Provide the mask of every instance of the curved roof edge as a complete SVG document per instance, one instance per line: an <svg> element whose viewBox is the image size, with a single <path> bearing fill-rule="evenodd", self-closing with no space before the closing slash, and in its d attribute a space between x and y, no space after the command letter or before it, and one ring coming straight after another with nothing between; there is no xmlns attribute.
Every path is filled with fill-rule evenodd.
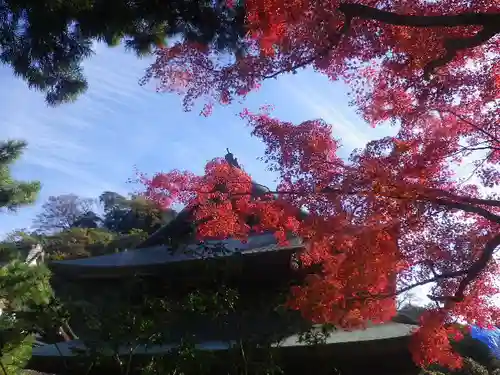
<svg viewBox="0 0 500 375"><path fill-rule="evenodd" d="M63 267L81 266L82 267L129 267L172 263L193 260L200 260L209 258L233 256L239 254L252 254L294 248L303 247L301 238L291 238L286 246L280 246L277 242L275 236L271 233L264 233L266 234L253 235L249 237L248 241L244 242L234 239L230 239L218 241L206 241L202 244L192 244L179 249L173 249L166 246L156 246L123 251L118 253L85 258L67 260L53 261L49 263L50 266Z"/></svg>
<svg viewBox="0 0 500 375"><path fill-rule="evenodd" d="M325 344L329 345L368 341L385 340L410 336L412 331L419 326L399 323L392 322L364 328L366 329L348 331L338 330L331 333L327 338ZM65 357L71 357L76 355L75 351L85 350L85 346L81 340L75 340L54 344L49 344L33 348L32 356L37 357L60 357L61 355ZM143 345L136 347L134 354L163 354L179 346L175 344L163 344L147 346ZM198 349L210 351L227 350L236 343L230 341L208 341L197 344ZM298 335L292 335L283 340L282 342L274 344L275 347L291 347L308 346L311 344L301 342ZM125 355L130 355L130 349L125 346L119 349L119 353Z"/></svg>

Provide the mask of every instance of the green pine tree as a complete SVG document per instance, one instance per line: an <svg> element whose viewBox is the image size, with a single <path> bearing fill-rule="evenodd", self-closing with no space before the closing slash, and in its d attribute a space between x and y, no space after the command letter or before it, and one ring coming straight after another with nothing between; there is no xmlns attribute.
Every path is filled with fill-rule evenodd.
<svg viewBox="0 0 500 375"><path fill-rule="evenodd" d="M49 282L49 270L43 266L30 266L22 261L15 259L0 268L0 375L13 375L19 373L30 357L32 345L34 338L31 328L35 322L26 316L33 316L32 312L50 301L52 292ZM21 206L34 203L41 185L37 182L24 182L15 180L11 175L11 164L20 157L26 145L23 141L8 141L0 143L0 208L9 211L15 210Z"/></svg>
<svg viewBox="0 0 500 375"><path fill-rule="evenodd" d="M26 146L26 142L11 140L4 142L0 142L0 209L15 210L21 206L33 203L36 199L38 193L40 189L40 183L34 181L28 182L16 181L11 175L11 166L21 155Z"/></svg>
<svg viewBox="0 0 500 375"><path fill-rule="evenodd" d="M3 0L0 10L0 61L11 66L16 74L26 81L29 87L44 92L48 105L55 105L74 100L88 88L81 65L82 61L93 54L92 46L94 42L101 41L113 46L121 43L133 51L139 56L150 54L157 45L165 43L167 37L180 36L190 40L213 46L220 50L234 51L242 49L244 30L244 11L241 5L229 10L220 0L215 4L210 0L193 1L189 0L155 1L133 0L74 0L70 1L52 0L43 1L35 0Z"/></svg>
<svg viewBox="0 0 500 375"><path fill-rule="evenodd" d="M22 261L15 260L0 268L0 300L2 312L0 316L0 375L14 375L20 373L30 358L35 333L33 329L37 324L38 315L36 311L41 309L51 301L52 291L50 284L50 274L47 268L43 265L30 266Z"/></svg>

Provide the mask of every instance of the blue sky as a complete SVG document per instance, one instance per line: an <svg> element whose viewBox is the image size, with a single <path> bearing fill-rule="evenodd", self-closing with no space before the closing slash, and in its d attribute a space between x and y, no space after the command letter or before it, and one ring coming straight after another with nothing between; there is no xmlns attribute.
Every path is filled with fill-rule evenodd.
<svg viewBox="0 0 500 375"><path fill-rule="evenodd" d="M251 95L244 104L216 108L209 118L199 116L199 109L188 113L182 111L181 98L173 94L157 94L153 89L139 86L138 82L151 60L138 58L120 48L109 49L103 46L97 46L95 56L84 64L90 87L87 93L74 103L52 108L46 106L41 93L29 90L23 81L15 77L8 66L0 66L0 139L25 139L28 143L28 149L13 170L16 178L42 181L42 189L37 205L20 209L17 213L0 215L0 237L13 230L28 227L43 203L49 196L70 193L88 197L97 197L102 191L109 190L126 194L134 190L126 180L134 175L134 166L145 172L167 171L174 168L201 171L207 160L224 155L226 147L230 149L253 177L261 183L272 185L273 177L256 158L262 155L263 146L257 139L251 138L245 124L237 115L244 106L254 110L263 104L274 104L274 114L285 120L297 122L313 118L322 118L334 125L334 137L343 139L345 157L354 147L361 147L369 140L393 133L395 129L381 128L373 129L358 117L353 108L349 108L346 87L340 83L331 83L323 76L307 70L295 75L287 75L265 83L261 90Z"/></svg>

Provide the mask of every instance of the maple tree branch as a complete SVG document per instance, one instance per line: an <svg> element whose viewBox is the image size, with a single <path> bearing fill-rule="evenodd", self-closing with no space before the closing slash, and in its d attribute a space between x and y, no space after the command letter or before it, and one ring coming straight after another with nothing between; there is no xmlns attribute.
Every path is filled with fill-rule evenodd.
<svg viewBox="0 0 500 375"><path fill-rule="evenodd" d="M452 196L453 198L461 201L465 203L490 206L495 207L500 207L500 202L499 200L489 199L484 199L476 198L461 196Z"/></svg>
<svg viewBox="0 0 500 375"><path fill-rule="evenodd" d="M464 38L452 38L444 41L444 46L446 50L445 55L428 63L424 68L424 76L428 79L435 69L448 63L454 58L459 50L473 48L486 42L500 32L500 13L493 13L467 12L451 15L403 15L388 11L378 9L365 5L353 3L342 3L337 9L345 15L349 21L354 17L369 20L375 20L387 24L400 26L419 27L448 27L469 26L473 25L482 26L482 30L470 37Z"/></svg>
<svg viewBox="0 0 500 375"><path fill-rule="evenodd" d="M476 279L484 270L492 259L496 248L500 246L500 235L499 233L487 242L479 258L470 266L466 272L466 276L460 283L454 296L427 296L432 300L440 302L450 300L456 302L463 301L465 292L470 283Z"/></svg>
<svg viewBox="0 0 500 375"><path fill-rule="evenodd" d="M330 50L331 49L326 49L323 52L316 54L300 63L288 68L278 70L271 74L262 76L263 79L269 79L278 77L280 74L288 72L294 72L298 69L303 68L312 63L319 58L320 58L326 55Z"/></svg>
<svg viewBox="0 0 500 375"><path fill-rule="evenodd" d="M494 252L499 245L500 247L500 233L487 242L483 251L478 259L472 264L467 273L467 276L462 280L456 293L455 297L463 299L464 294L465 290L471 281L477 278L480 274L486 267L488 263L492 260Z"/></svg>
<svg viewBox="0 0 500 375"><path fill-rule="evenodd" d="M302 68L327 55L332 49L338 45L342 37L348 33L354 18L359 18L367 20L375 20L387 24L400 26L421 27L447 27L470 26L472 25L483 26L483 29L471 37L463 38L454 38L443 41L446 51L445 55L438 59L429 62L424 68L424 74L427 79L433 71L440 66L445 65L453 59L459 50L472 48L480 45L486 42L500 32L500 13L493 13L467 12L450 15L405 15L383 10L360 4L354 3L341 3L337 9L344 14L345 18L344 23L338 33L330 37L332 43L327 47L318 53L295 65L285 69L281 69L271 74L262 76L262 79L266 79L275 78L283 73L293 71Z"/></svg>
<svg viewBox="0 0 500 375"><path fill-rule="evenodd" d="M446 50L445 55L428 63L424 68L424 76L428 79L435 69L439 67L447 64L453 60L459 50L474 48L486 42L492 38L498 33L500 32L500 27L496 25L494 26L484 26L482 30L477 33L473 36L465 38L451 38L444 41L444 46Z"/></svg>
<svg viewBox="0 0 500 375"><path fill-rule="evenodd" d="M462 202L451 201L440 198L427 197L427 196L406 197L393 195L382 195L388 198L408 200L409 199L413 199L417 201L434 203L438 205L471 213L474 213L500 225L500 216L493 213L481 207L476 206L472 204L495 206L493 207L500 207L500 201L491 199L469 198L470 197L456 196L444 191L438 190L439 193L444 193L449 198L458 200L462 200ZM334 189L326 188L323 193L359 194L366 194L366 192L345 192L339 189Z"/></svg>
<svg viewBox="0 0 500 375"><path fill-rule="evenodd" d="M420 286L426 285L427 284L436 282L444 279L455 278L466 275L469 271L467 270L460 270L458 271L450 272L446 273L436 274L431 278L415 283L400 289L395 292L394 295L398 295Z"/></svg>
<svg viewBox="0 0 500 375"><path fill-rule="evenodd" d="M450 192L444 190L438 189L429 189L425 191L433 195L433 193L441 195L446 198L452 199L463 203L467 203L487 206L496 207L500 207L500 200L492 199L486 199L478 198L456 195ZM440 197L435 197L438 198Z"/></svg>
<svg viewBox="0 0 500 375"><path fill-rule="evenodd" d="M432 270L433 276L434 277L411 284L399 289L393 293L385 294L371 295L361 298L391 298L421 286L441 281L441 280L465 276L460 282L454 296L436 296L428 295L428 298L436 302L441 302L450 300L456 302L463 301L465 292L470 283L476 279L484 270L492 259L495 251L498 246L500 246L500 233L487 242L483 251L478 259L472 263L470 267L466 269L438 274L435 270Z"/></svg>
<svg viewBox="0 0 500 375"><path fill-rule="evenodd" d="M492 25L497 25L500 21L500 13L485 13L467 12L451 15L403 15L388 11L378 9L365 5L354 3L341 3L338 8L341 12L348 16L375 20L388 24L401 26L424 27L451 27L475 25L481 26Z"/></svg>
<svg viewBox="0 0 500 375"><path fill-rule="evenodd" d="M485 218L490 221L495 223L500 224L500 216L493 213L481 207L475 206L467 203L453 202L438 198L437 199L427 198L428 201L451 209L455 209L470 213L474 213ZM423 199L417 199L418 200L425 200Z"/></svg>
<svg viewBox="0 0 500 375"><path fill-rule="evenodd" d="M439 193L444 193L449 198L458 200L462 200L462 202L451 201L440 198L436 198L425 196L408 197L393 195L381 195L388 198L407 200L412 199L423 202L427 201L442 206L453 209L461 210L465 212L474 213L487 219L495 223L500 224L500 216L493 213L481 207L476 206L473 204L483 205L487 205L496 207L500 207L500 201L491 199L469 198L470 197L456 196L444 191L438 190ZM323 193L359 194L366 194L366 192L345 192L339 189L334 189L326 188Z"/></svg>
<svg viewBox="0 0 500 375"><path fill-rule="evenodd" d="M467 178L460 182L459 186L462 185L470 180L483 165L487 162L488 158L490 158L493 153L493 151L490 151L486 156L480 163L476 165L474 169Z"/></svg>
<svg viewBox="0 0 500 375"><path fill-rule="evenodd" d="M439 112L445 112L449 113L458 119L474 128L493 140L499 144L500 144L500 139L496 137L489 132L474 123L463 116L458 114L455 112L451 110L436 110ZM497 148L492 148L495 149Z"/></svg>
<svg viewBox="0 0 500 375"><path fill-rule="evenodd" d="M361 300L371 298L375 299L379 299L392 298L416 288L422 286L440 281L446 279L455 278L460 277L466 275L470 271L467 269L465 270L461 270L439 274L435 273L432 278L427 279L411 284L399 289L394 292L389 293L371 294L366 294L362 296L358 296L348 299L351 300ZM445 298L443 297L435 297L438 298Z"/></svg>
<svg viewBox="0 0 500 375"><path fill-rule="evenodd" d="M298 69L303 68L312 63L316 60L325 57L334 47L338 46L342 39L348 32L350 28L352 18L346 15L346 19L342 27L336 31L338 32L329 36L330 45L320 51L307 59L291 67L287 67L286 69L281 69L271 74L262 76L263 79L275 78L281 74L287 72L294 72Z"/></svg>
<svg viewBox="0 0 500 375"><path fill-rule="evenodd" d="M445 207L479 215L495 223L500 224L500 216L488 210L477 205L500 207L500 200L475 198L455 195L439 189L429 190L429 193L437 193L443 195L446 199L438 197L426 196L422 196L406 197L397 195L383 194L379 195L388 198L404 200L410 200L412 199L416 201L433 203ZM372 192L360 191L344 191L341 189L326 187L322 191L314 192L282 191L269 191L265 194L274 196L285 195L295 195L300 196L322 194L334 194L357 195L365 195ZM231 195L235 197L240 196L251 195L251 192L234 193Z"/></svg>
<svg viewBox="0 0 500 375"><path fill-rule="evenodd" d="M479 147L469 147L465 146L458 152L466 152L483 151L487 150L496 151L500 151L500 147L493 147L489 146Z"/></svg>
<svg viewBox="0 0 500 375"><path fill-rule="evenodd" d="M424 67L424 74L427 78L437 67L444 65L451 61L459 50L471 48L478 46L486 42L500 32L500 13L465 12L451 15L405 15L383 10L360 4L354 3L341 3L337 9L344 14L345 20L341 28L337 30L337 33L329 36L331 44L312 56L295 65L282 69L278 70L273 73L261 76L262 79L266 79L275 78L283 73L290 72L294 72L298 69L303 68L317 60L326 56L335 47L339 44L341 40L349 32L353 18L359 18L367 20L375 20L387 24L400 26L421 27L441 27L478 26L483 26L483 29L471 37L449 39L444 41L444 46L446 50L446 54L442 57L432 61Z"/></svg>

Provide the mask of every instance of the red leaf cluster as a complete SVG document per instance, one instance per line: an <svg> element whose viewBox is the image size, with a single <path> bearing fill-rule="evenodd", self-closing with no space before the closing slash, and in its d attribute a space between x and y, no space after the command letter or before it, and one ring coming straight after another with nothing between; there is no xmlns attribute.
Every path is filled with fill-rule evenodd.
<svg viewBox="0 0 500 375"><path fill-rule="evenodd" d="M175 200L195 209L199 239L235 237L245 239L250 232L274 231L279 241L285 243L288 235L292 233L303 238L307 244L301 258L303 265L322 264L322 272L308 277L305 284L292 290L289 304L291 308L301 310L304 316L318 323L331 323L347 329L361 327L367 322L386 322L396 313L395 296L420 285L433 284L432 297L438 307L424 318L422 328L414 334L414 359L421 365L437 362L456 367L460 361L449 347L449 324L458 320L485 326L499 323L494 320L498 310L491 299L498 293L495 277L498 273L498 265L492 253L500 243L500 203L497 197L484 195L477 186L458 186L450 169L449 153L456 146L446 138L446 131L441 138L432 133L442 128L434 128L411 139L387 138L370 142L364 150L355 152L347 163L336 155L338 143L331 136L331 126L321 121L308 121L298 125L282 122L267 115L246 112L242 115L266 146L265 159L269 168L279 173L281 182L275 191L255 195L250 175L220 159L208 163L203 177L176 171L143 179L150 198L168 205ZM305 218L299 215L299 208L309 213ZM258 217L254 224L249 224L248 217Z"/></svg>
<svg viewBox="0 0 500 375"><path fill-rule="evenodd" d="M365 0L353 2L314 0L247 0L245 4L247 15L246 21L248 30L247 51L230 59L205 46L186 42L179 42L171 47L158 49L155 63L149 68L144 80L157 79L159 91L177 92L184 95L184 106L189 109L195 99L201 98L206 101L202 114L209 115L214 103L229 104L237 97L243 97L260 86L261 81L310 66L334 80L345 80L353 90L353 102L367 121L374 125L387 120L402 126L402 136L409 139L416 133L431 131L434 136L444 132L463 157L474 151L483 151L484 157L477 161L478 175L490 188L500 183L500 172L491 166L500 160L500 117L499 104L500 3L496 1L447 0L438 2L398 0Z"/></svg>
<svg viewBox="0 0 500 375"><path fill-rule="evenodd" d="M156 60L144 79L158 79L159 90L183 93L186 109L199 97L206 101L205 115L214 103L230 104L235 97L243 97L265 80L309 66L335 80L345 80L353 90L353 101L368 123L375 125L388 120L400 126L397 136L370 142L344 162L337 154L338 142L332 138L331 127L319 119L297 125L283 122L266 114L242 113L255 135L266 144L265 162L280 176L280 184L273 193L254 195L251 177L221 160L209 162L204 177L177 171L144 179L149 197L168 206L174 201L195 207L199 238L246 237L250 231L273 230L282 243L290 232L302 237L308 243L302 257L303 265L322 264L322 272L309 277L305 284L292 290L289 305L315 322L329 322L345 328L360 327L368 321L385 322L395 314L395 296L419 286L430 284L434 309L425 314L411 346L417 364L439 363L452 367L460 366L460 358L453 353L448 339L456 334L453 323L459 321L483 326L498 324L499 310L491 299L498 294L498 264L493 254L500 244L500 199L497 192L500 185L500 111L499 48L500 2L488 0L444 0L440 1L376 0L246 0L247 52L232 59L222 58L211 49L182 42L157 51ZM456 177L456 168L466 159L474 161L473 179ZM298 214L300 209L308 211L307 218ZM249 216L260 219L249 224Z"/></svg>

